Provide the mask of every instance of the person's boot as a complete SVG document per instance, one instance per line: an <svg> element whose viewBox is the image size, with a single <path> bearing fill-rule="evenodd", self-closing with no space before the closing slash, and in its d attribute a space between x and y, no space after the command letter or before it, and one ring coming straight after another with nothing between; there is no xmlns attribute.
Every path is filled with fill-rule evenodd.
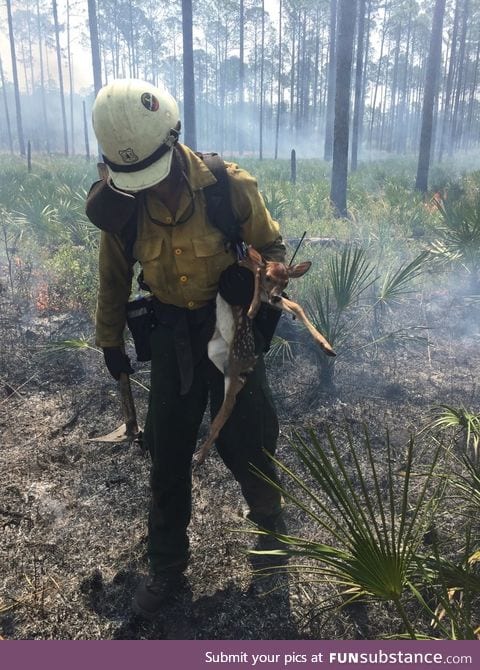
<svg viewBox="0 0 480 670"><path fill-rule="evenodd" d="M281 553L265 554L259 554L253 553L285 550L287 545L272 535L266 534L258 534L253 551L250 555L250 563L253 570L252 582L249 591L254 596L265 596L275 592L279 593L283 589L288 587L288 579L285 574L285 570L289 558ZM257 514L251 511L246 518L257 525L260 530L264 530L281 535L286 535L288 530L281 510L269 515Z"/></svg>
<svg viewBox="0 0 480 670"><path fill-rule="evenodd" d="M186 587L187 581L182 572L172 571L154 574L141 583L134 596L132 604L133 611L138 615L148 620L153 620L166 608L174 603L179 597L181 593Z"/></svg>
<svg viewBox="0 0 480 670"><path fill-rule="evenodd" d="M260 529L283 535L287 534L288 531L282 510L269 515L258 514L253 511L249 512L245 518L257 525ZM286 545L272 535L259 534L256 544L255 549L260 550L265 550L284 549Z"/></svg>

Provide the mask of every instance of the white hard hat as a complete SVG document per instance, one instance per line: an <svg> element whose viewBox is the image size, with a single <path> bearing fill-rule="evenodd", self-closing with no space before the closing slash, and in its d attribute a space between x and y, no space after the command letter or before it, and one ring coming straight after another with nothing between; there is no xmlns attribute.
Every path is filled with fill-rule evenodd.
<svg viewBox="0 0 480 670"><path fill-rule="evenodd" d="M102 88L97 95L92 112L92 120L95 133L103 152L103 158L114 183L119 189L133 192L148 188L165 179L170 171L174 146L178 139L180 126L178 105L173 97L167 92L144 81L136 79L116 79Z"/></svg>

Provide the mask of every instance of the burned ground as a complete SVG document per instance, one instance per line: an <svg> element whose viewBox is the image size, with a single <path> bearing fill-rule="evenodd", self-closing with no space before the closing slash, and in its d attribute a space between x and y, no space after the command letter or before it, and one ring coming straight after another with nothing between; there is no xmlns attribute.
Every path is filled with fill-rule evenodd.
<svg viewBox="0 0 480 670"><path fill-rule="evenodd" d="M145 624L131 614L130 603L135 586L148 569L145 558L149 463L137 446L95 444L87 438L109 431L121 422L115 387L105 371L99 352L52 347L54 342L91 334L91 323L81 314L29 313L19 319L4 290L2 305L0 500L0 636L18 639L346 639L400 634L402 626L387 604L370 604L333 612L320 608L321 601L335 592L333 586L315 584L296 574L259 579L246 550L257 542L242 520L243 504L238 488L215 452L193 473L194 509L191 531L192 562L187 572L188 587L154 624ZM386 471L383 446L388 428L400 468L410 433L418 433L428 424L430 407L443 403L475 409L477 401L477 372L480 364L478 315L458 294L431 291L414 297L395 313L394 322L427 327L419 339L405 338L363 348L371 334L364 332L353 347L338 358L334 389L321 388L314 356L303 350L293 362L270 363L270 376L280 418L279 458L293 468L300 469L289 441L294 429L312 428L321 436L328 424L341 440L347 428L359 441L367 424L381 473ZM285 508L290 533L321 540L323 533L292 504ZM438 534L450 538L458 521L454 509L439 509ZM418 439L418 460L428 462L433 447L426 432ZM145 416L146 392L136 385L134 389L141 420ZM146 366L135 375L142 383L148 379Z"/></svg>

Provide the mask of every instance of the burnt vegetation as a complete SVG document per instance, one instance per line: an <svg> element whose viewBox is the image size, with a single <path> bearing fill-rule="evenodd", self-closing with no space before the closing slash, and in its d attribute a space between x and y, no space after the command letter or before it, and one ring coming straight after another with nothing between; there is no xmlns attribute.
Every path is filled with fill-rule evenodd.
<svg viewBox="0 0 480 670"><path fill-rule="evenodd" d="M88 440L121 424L118 396L92 338L96 280L97 233L84 217L83 202L94 170L82 161L36 161L30 174L20 160L1 167L0 406L1 449L0 454L0 633L4 638L241 639L424 637L475 639L480 625L478 515L480 492L478 389L480 306L477 286L480 252L478 198L480 173L458 174L437 168L435 189L426 200L414 193L414 163L394 161L361 167L350 181L350 217L336 219L325 196L328 186L323 163L299 160L296 186L283 178L286 162L249 163L287 240L297 240L307 228L307 236L295 259L313 261L311 272L288 287L338 353L334 360L319 354L300 323L283 316L267 360L281 427L278 458L286 505L287 534L280 538L283 551L274 555L247 552L266 543L243 519L241 493L215 452L194 473L194 515L190 531L193 561L187 572L188 588L157 622L146 625L132 616L129 600L140 577L147 569L145 554L149 462L136 446L97 444ZM145 417L149 366L137 363L133 387L140 420Z"/></svg>

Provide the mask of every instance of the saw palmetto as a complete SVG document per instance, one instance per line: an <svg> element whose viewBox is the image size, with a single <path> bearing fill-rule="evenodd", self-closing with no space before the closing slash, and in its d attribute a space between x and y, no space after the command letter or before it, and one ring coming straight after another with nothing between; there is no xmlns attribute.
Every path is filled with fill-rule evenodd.
<svg viewBox="0 0 480 670"><path fill-rule="evenodd" d="M348 435L344 454L331 432L327 430L326 444L322 444L313 430L305 435L296 433L290 442L304 467L305 475L301 475L280 461L275 462L286 477L287 483L284 487L271 483L279 489L286 500L303 511L317 527L318 538L305 538L286 535L276 536L285 547L275 553L308 560L307 564L290 565L288 569L304 573L308 580L326 582L337 586L345 604L363 598L372 598L393 603L410 637L416 637L414 626L409 619L403 602L418 572L418 549L444 491L445 481L433 478L441 451L438 447L424 473L413 472L414 439L410 440L401 473L393 467L394 456L388 435L383 456L387 463L387 476L381 477L378 468L378 453L374 454L368 432L365 428L363 446L365 467L361 464L358 445ZM414 474L417 485L413 491ZM345 465L348 460L351 464L350 469Z"/></svg>

